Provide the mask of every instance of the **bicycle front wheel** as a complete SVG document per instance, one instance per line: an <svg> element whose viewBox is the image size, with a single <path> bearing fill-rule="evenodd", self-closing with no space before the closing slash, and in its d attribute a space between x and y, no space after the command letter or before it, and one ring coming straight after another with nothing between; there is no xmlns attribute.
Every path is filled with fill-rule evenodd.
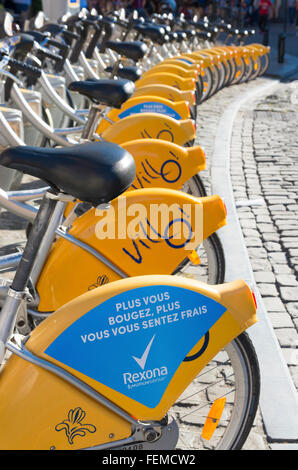
<svg viewBox="0 0 298 470"><path fill-rule="evenodd" d="M179 437L177 448L183 450L237 450L242 448L252 427L258 406L260 390L260 375L257 357L251 341L246 333L243 333L225 347L199 374L169 411L168 415L176 420L179 428ZM202 436L202 430L211 406L217 398L226 398L224 409L219 423L210 439L206 440Z"/></svg>
<svg viewBox="0 0 298 470"><path fill-rule="evenodd" d="M216 233L213 233L197 248L197 252L200 259L199 265L193 266L187 257L172 274L180 274L186 277L195 279L210 284L219 284L224 282L225 272L225 258L223 249L219 238ZM202 181L198 174L196 175L184 184L183 191L196 197L205 197L207 194Z"/></svg>

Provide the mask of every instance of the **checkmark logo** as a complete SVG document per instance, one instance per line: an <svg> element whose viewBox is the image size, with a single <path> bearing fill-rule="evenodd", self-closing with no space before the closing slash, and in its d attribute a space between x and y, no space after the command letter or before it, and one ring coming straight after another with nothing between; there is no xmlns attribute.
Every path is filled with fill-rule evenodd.
<svg viewBox="0 0 298 470"><path fill-rule="evenodd" d="M132 356L133 358L141 368L143 370L144 370L147 360L152 344L155 337L155 335L154 335L148 344L143 354L140 359L139 357Z"/></svg>

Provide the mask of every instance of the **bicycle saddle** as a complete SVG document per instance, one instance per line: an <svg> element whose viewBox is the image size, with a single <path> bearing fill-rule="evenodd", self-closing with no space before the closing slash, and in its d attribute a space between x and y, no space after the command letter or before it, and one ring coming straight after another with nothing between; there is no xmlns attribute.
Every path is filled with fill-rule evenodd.
<svg viewBox="0 0 298 470"><path fill-rule="evenodd" d="M120 108L123 103L132 96L135 90L135 87L133 82L126 80L102 79L100 80L92 79L81 81L76 81L69 84L68 89L71 91L75 91L86 96L91 100L99 104L101 104L115 108Z"/></svg>
<svg viewBox="0 0 298 470"><path fill-rule="evenodd" d="M147 45L140 41L125 42L111 41L110 40L105 43L105 48L111 49L121 55L133 60L134 62L138 62L139 60L143 58L147 51Z"/></svg>
<svg viewBox="0 0 298 470"><path fill-rule="evenodd" d="M111 201L127 189L133 183L135 176L135 162L130 153L113 143L102 141L104 142L87 143L65 148L43 148L27 146L21 146L8 148L0 154L0 164L6 167L18 170L41 179L55 189L75 197L81 201L90 203L95 206Z"/></svg>
<svg viewBox="0 0 298 470"><path fill-rule="evenodd" d="M142 75L142 70L139 68L135 66L123 66L120 64L115 75L120 77L131 81L134 82L140 79ZM113 69L113 67L112 66L108 66L105 70L106 72L111 73Z"/></svg>
<svg viewBox="0 0 298 470"><path fill-rule="evenodd" d="M15 49L14 56L15 58L19 58L17 57L19 54L23 57L25 57L32 49L34 45L34 38L33 36L28 34L29 33L21 33L19 42L17 42L14 46L14 51Z"/></svg>
<svg viewBox="0 0 298 470"><path fill-rule="evenodd" d="M138 24L134 26L134 29L139 33L147 37L153 41L159 44L163 44L164 42L164 38L166 31L164 27L160 25L155 25L149 24L151 25L142 24Z"/></svg>

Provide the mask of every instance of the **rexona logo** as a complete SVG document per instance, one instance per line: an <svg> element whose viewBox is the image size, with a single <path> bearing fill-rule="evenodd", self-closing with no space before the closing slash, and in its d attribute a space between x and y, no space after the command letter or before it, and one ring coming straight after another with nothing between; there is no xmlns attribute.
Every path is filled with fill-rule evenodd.
<svg viewBox="0 0 298 470"><path fill-rule="evenodd" d="M168 375L168 371L166 366L156 367L152 369L145 369L147 361L155 336L155 334L151 339L143 353L141 357L132 356L142 370L143 371L137 372L127 372L123 373L123 378L124 384L131 388L134 386L150 384L158 380L162 380Z"/></svg>

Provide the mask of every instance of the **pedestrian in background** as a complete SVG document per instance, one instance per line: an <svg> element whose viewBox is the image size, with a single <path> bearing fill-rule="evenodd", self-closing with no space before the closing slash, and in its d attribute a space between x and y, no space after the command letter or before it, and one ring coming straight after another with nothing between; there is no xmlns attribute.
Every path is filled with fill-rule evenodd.
<svg viewBox="0 0 298 470"><path fill-rule="evenodd" d="M267 29L269 17L272 11L272 4L270 0L260 0L259 5L259 27L261 32L265 32Z"/></svg>

